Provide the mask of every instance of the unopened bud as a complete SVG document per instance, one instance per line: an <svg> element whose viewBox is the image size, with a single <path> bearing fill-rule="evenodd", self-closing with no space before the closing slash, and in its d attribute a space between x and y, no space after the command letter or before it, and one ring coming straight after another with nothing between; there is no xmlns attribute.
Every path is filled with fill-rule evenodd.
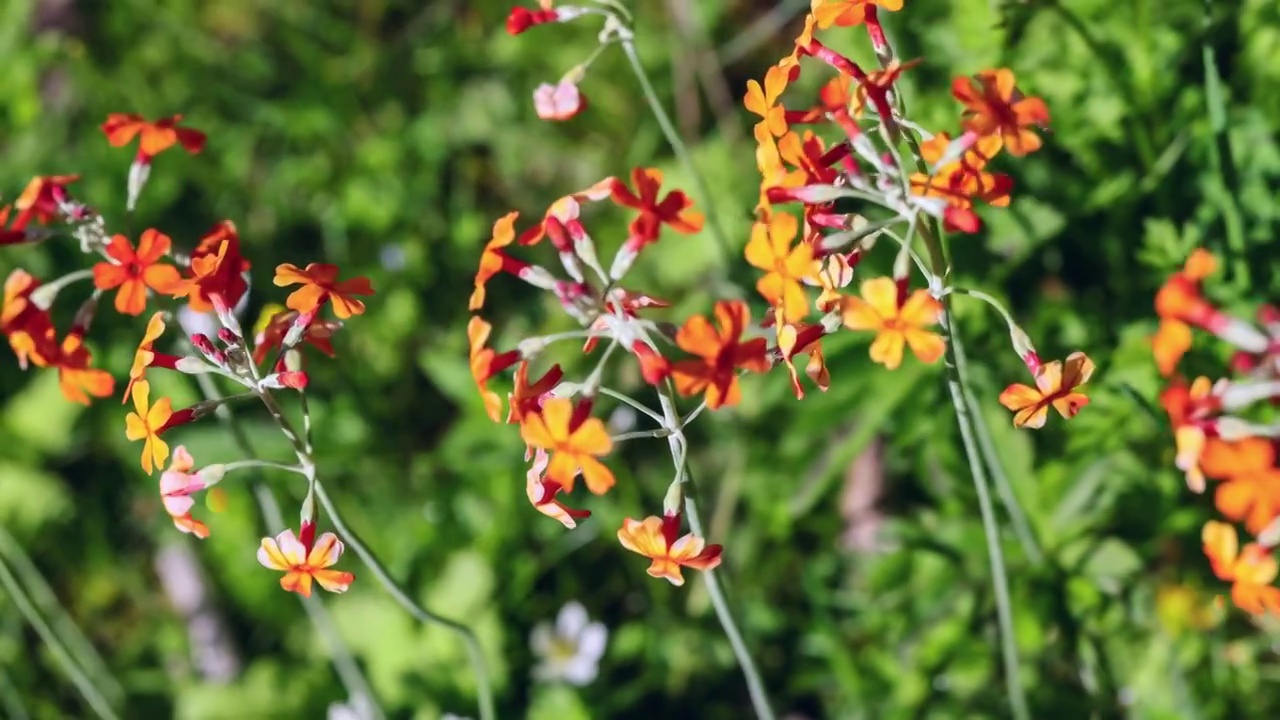
<svg viewBox="0 0 1280 720"><path fill-rule="evenodd" d="M135 208L142 189L145 185L149 176L151 168L150 158L140 151L130 167L127 184L127 211L132 212Z"/></svg>
<svg viewBox="0 0 1280 720"><path fill-rule="evenodd" d="M175 362L175 369L181 373L194 375L212 372L217 369L201 358L194 356L182 356Z"/></svg>
<svg viewBox="0 0 1280 720"><path fill-rule="evenodd" d="M282 347L287 349L298 345L302 340L308 328L316 315L316 310L311 312L299 314L286 333L282 341Z"/></svg>
<svg viewBox="0 0 1280 720"><path fill-rule="evenodd" d="M520 341L517 345L517 351L519 352L521 359L531 359L539 354L546 348L547 344L546 340L541 337L533 337Z"/></svg>
<svg viewBox="0 0 1280 720"><path fill-rule="evenodd" d="M678 516L684 504L683 483L681 477L677 477L669 486L664 497L663 505L664 515L669 516Z"/></svg>
<svg viewBox="0 0 1280 720"><path fill-rule="evenodd" d="M290 348L284 352L281 358L281 362L284 371L291 372L300 372L302 368L302 354L297 348Z"/></svg>
<svg viewBox="0 0 1280 720"><path fill-rule="evenodd" d="M210 293L209 298L214 307L216 313L220 322L224 328L230 330L236 337L243 337L243 333L238 319L233 309L227 305L225 299L218 293Z"/></svg>
<svg viewBox="0 0 1280 720"><path fill-rule="evenodd" d="M1039 359L1035 348L1029 336L1017 325L1010 326L1010 334L1011 342L1016 353L1034 372L1037 367L1032 367L1033 363L1037 366L1039 365Z"/></svg>
<svg viewBox="0 0 1280 720"><path fill-rule="evenodd" d="M238 345L242 339L226 327L218 329L218 337L220 342L227 346L231 346Z"/></svg>
<svg viewBox="0 0 1280 720"><path fill-rule="evenodd" d="M198 471L197 475L205 488L211 487L221 481L226 473L226 466L223 464L213 464L205 467Z"/></svg>

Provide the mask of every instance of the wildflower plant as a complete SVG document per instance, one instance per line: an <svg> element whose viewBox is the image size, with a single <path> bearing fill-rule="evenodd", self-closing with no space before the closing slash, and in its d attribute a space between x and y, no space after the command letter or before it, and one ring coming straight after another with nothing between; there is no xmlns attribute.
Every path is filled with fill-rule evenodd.
<svg viewBox="0 0 1280 720"><path fill-rule="evenodd" d="M627 284L627 273L666 229L668 235L697 233L704 224L718 234L713 209L697 214L684 191L660 192L662 175L654 169L634 168L630 185L614 176L557 200L536 223L521 231L514 213L499 219L481 257L470 308L484 311L485 287L501 273L553 294L561 308L582 329L490 348L490 322L477 313L469 326L472 372L492 420L503 421L503 398L489 386L503 370L517 373L505 422L517 423L535 461L529 481L541 472L545 490L530 499L567 496L580 472L590 492L604 495L616 481L602 458L620 441L665 438L675 467L660 515L626 520L617 535L624 548L650 558L649 574L681 585L684 566L702 570L748 683L757 716L773 717L767 698L711 571L734 549L707 544L696 511L685 428L705 411L735 405L741 398L738 376L786 366L796 398L805 394L796 359L803 358L808 381L825 391L832 380L822 349L823 338L837 332L871 333L870 359L892 371L906 362L945 363L948 388L978 493L997 596L1009 698L1015 717L1029 717L1020 680L1003 558L986 478L1003 476L998 460L979 439L987 434L966 377L964 351L950 315L953 297L970 298L992 307L1007 325L1011 348L1026 366L1033 385L1013 381L999 398L1019 428L1042 428L1051 408L1068 420L1089 402L1082 390L1095 368L1083 351L1046 363L1007 309L988 292L954 284L946 234L963 243L983 226L975 208L1009 206L1013 181L992 168L1002 154L1016 159L1040 149L1050 116L1045 102L1018 89L1013 70L998 67L955 79L950 92L958 103L956 127L932 132L912 120L896 81L921 61L898 57L882 25L882 14L902 9L901 0L815 0L788 52L748 87L742 104L753 117L759 185L751 233L740 245L764 308L756 314L742 297L721 297L709 313L659 323L649 311L668 305ZM635 58L630 15L614 2L514 8L506 25L513 36L539 25L601 21L600 46L560 82L578 84L602 49L621 44L663 131L687 169L694 168ZM610 438L593 412L602 396L632 406L657 427ZM599 243L588 229L596 205L608 201L637 211L624 238ZM541 359L551 346L581 341L594 366L583 378L565 379L560 364ZM822 42L826 35L865 31L879 66L868 70ZM607 385L607 362L636 363L656 407ZM891 248L891 275L862 277L863 260L878 246ZM569 499L533 503L571 529L585 511L570 511ZM818 98L792 97L791 86L814 73L824 77ZM559 120L566 112L549 113L546 85L534 94L539 116ZM528 259L545 237L558 267ZM529 363L540 363L545 373L531 394ZM610 262L603 259L601 247L617 247ZM695 192L707 197L695 168Z"/></svg>

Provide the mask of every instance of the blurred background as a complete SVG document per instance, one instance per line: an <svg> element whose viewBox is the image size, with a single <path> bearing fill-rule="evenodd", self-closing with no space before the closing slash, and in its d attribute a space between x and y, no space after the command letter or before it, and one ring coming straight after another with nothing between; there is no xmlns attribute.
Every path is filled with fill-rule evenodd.
<svg viewBox="0 0 1280 720"><path fill-rule="evenodd" d="M494 676L501 718L747 717L746 688L698 578L681 589L644 576L645 562L615 542L621 519L657 513L670 473L663 440L628 443L608 459L620 482L607 497L573 497L596 514L571 533L528 507L519 432L486 419L466 365L466 306L472 275L494 219L513 208L537 218L552 199L638 165L664 168L670 185L690 190L617 47L602 55L581 85L590 109L564 124L538 121L531 95L591 53L598 25L590 20L506 34L506 0L199 2L8 0L0 6L0 197L11 201L32 175L83 174L72 190L120 231L158 227L186 248L223 218L237 223L255 274L247 320L285 296L268 279L276 263L326 261L371 278L379 293L337 339L338 359L310 358L312 411L321 473L346 518L420 602L475 626ZM996 65L1014 68L1022 88L1047 100L1053 123L1041 153L997 164L1016 179L1012 208L984 213L985 232L954 241L959 281L1003 297L1049 359L1083 348L1098 362L1090 406L1068 425L1055 416L1041 433L1016 432L994 398L1007 383L1027 381L997 317L961 303L959 323L995 442L1045 558L1036 564L1009 531L1005 537L1022 670L1035 717L1270 718L1278 711L1276 629L1223 606L1198 541L1212 498L1189 495L1173 465L1172 436L1155 400L1161 385L1149 352L1153 292L1195 245L1228 254L1219 296L1230 305L1274 295L1275 180L1280 173L1280 7L1270 0L909 1L885 23L902 57L924 57L900 82L916 122L954 133L960 106L949 97L950 78ZM320 629L253 556L266 527L246 477L231 476L207 541L175 531L123 430L124 410L111 398L85 409L62 400L53 372L21 372L11 357L0 365L0 554L15 584L0 587L0 714L20 719L92 716L23 608L26 600L62 634L77 625L98 654L72 640L86 673L128 717L247 718L361 717L332 662L338 636L388 717L475 716L475 684L457 638L407 617L350 554L342 563L359 578L346 596L324 596ZM741 407L701 417L691 439L712 541L726 545L722 578L780 715L798 718L989 718L1006 716L990 576L974 494L938 368L911 361L892 374L868 362L867 338L840 334L827 347L833 387L795 401L784 373L749 379ZM758 186L744 86L789 50L808 2L636 2L638 51L706 177L736 253L745 243ZM132 150L109 148L97 126L109 112L180 113L210 136L204 153L160 155L134 218L124 221L125 180ZM711 308L702 279L718 258L709 235L667 237L642 258L630 286L677 302L670 319ZM597 677L584 685L534 680L546 663L530 636L574 600L608 629ZM485 307L499 348L563 325L543 296L498 277ZM124 376L144 323L102 306L90 337L100 365ZM47 279L86 265L72 241L0 252L0 271L19 266ZM210 420L167 435L204 463L240 458L224 429ZM287 460L289 447L258 410L240 410L262 457ZM265 476L290 523L303 493L291 476ZM862 30L825 33L829 45L872 63ZM180 406L199 397L186 378L156 373L155 386ZM620 242L626 217L616 212L591 227L604 244ZM88 286L74 285L58 302L69 315ZM636 390L640 378L623 374L610 383ZM619 427L632 420L601 405ZM1206 346L1205 369L1221 362Z"/></svg>

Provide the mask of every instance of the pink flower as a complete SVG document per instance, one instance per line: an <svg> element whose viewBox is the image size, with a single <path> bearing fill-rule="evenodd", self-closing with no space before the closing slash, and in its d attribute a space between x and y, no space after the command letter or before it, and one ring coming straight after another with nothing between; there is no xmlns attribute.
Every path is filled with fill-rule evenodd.
<svg viewBox="0 0 1280 720"><path fill-rule="evenodd" d="M569 79L565 79L554 85L545 82L535 90L533 96L535 109L539 118L554 121L563 121L573 118L587 107L587 100L581 93L576 84Z"/></svg>
<svg viewBox="0 0 1280 720"><path fill-rule="evenodd" d="M590 517L590 511L569 508L555 498L564 489L561 484L552 480L545 480L543 476L549 461L549 455L543 448L537 448L533 465L528 472L526 489L529 500L538 511L558 521L570 530L576 528L576 519Z"/></svg>
<svg viewBox="0 0 1280 720"><path fill-rule="evenodd" d="M184 446L178 446L174 451L170 467L162 475L159 482L162 503L179 530L204 538L209 536L209 528L205 524L193 518L190 513L196 501L191 497L194 493L207 489L221 480L225 471L223 465L211 465L193 474L194 460Z"/></svg>

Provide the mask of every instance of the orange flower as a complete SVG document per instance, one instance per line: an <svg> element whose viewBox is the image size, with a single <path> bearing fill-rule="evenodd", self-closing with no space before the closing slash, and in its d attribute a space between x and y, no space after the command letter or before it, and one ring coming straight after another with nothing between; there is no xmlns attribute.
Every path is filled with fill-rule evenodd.
<svg viewBox="0 0 1280 720"><path fill-rule="evenodd" d="M310 598L313 581L329 592L344 593L355 579L352 573L328 569L338 562L344 550L344 545L333 532L326 532L316 539L313 546L306 542L308 536L314 536L314 527L304 524L301 541L291 529L286 529L274 538L263 538L257 556L260 563L267 568L285 572L280 582L282 589Z"/></svg>
<svg viewBox="0 0 1280 720"><path fill-rule="evenodd" d="M558 483L568 492L572 492L577 474L581 472L591 492L598 495L607 492L615 483L615 478L611 471L596 458L608 454L612 449L612 442L603 421L589 416L590 402L583 402L575 407L569 398L547 398L538 412L526 415L521 428L522 437L528 446L546 450L553 454L545 477Z"/></svg>
<svg viewBox="0 0 1280 720"><path fill-rule="evenodd" d="M111 113L101 127L111 145L115 147L122 147L140 135L139 155L148 159L171 147L175 144L180 144L190 153L195 154L201 152L206 140L206 135L198 130L176 126L184 116L178 115L149 122L137 114Z"/></svg>
<svg viewBox="0 0 1280 720"><path fill-rule="evenodd" d="M162 503L177 528L182 532L192 534L201 539L207 538L210 534L209 526L190 515L195 503L191 496L195 493L207 489L221 479L222 468L218 466L193 473L194 460L184 446L178 446L174 450L170 467L162 474L159 484Z"/></svg>
<svg viewBox="0 0 1280 720"><path fill-rule="evenodd" d="M1162 374L1171 374L1175 366L1191 345L1192 339L1191 327L1199 327L1251 354L1266 353L1270 345L1269 339L1250 323L1229 316L1203 297L1201 287L1203 280L1216 271L1217 262L1213 255L1201 248L1191 254L1182 270L1171 275L1155 297L1155 308L1162 321L1153 341L1153 353Z"/></svg>
<svg viewBox="0 0 1280 720"><path fill-rule="evenodd" d="M141 460L141 468L150 475L154 468L162 466L169 455L169 448L166 442L160 438L160 434L170 422L174 415L170 398L160 398L154 406L149 403L150 384L144 379L136 382L132 394L135 411L126 415L126 437L131 441L143 440L144 444Z"/></svg>
<svg viewBox="0 0 1280 720"><path fill-rule="evenodd" d="M755 338L742 343L742 335L750 321L750 310L742 301L720 301L715 304L716 327L704 316L692 316L676 334L676 345L699 358L679 361L671 368L677 391L682 395L690 396L706 392L707 407L713 410L725 405L733 406L739 402L741 394L737 373L739 368L753 372L764 372L769 369L765 338Z"/></svg>
<svg viewBox="0 0 1280 720"><path fill-rule="evenodd" d="M620 205L638 210L640 214L629 224L629 236L623 246L630 252L638 252L641 247L658 239L661 225L666 224L679 233L690 234L699 232L703 228L704 218L700 212L692 210L693 202L686 194L678 190L671 191L659 201L659 193L663 178L663 171L653 168L635 168L632 172L632 181L635 188L634 194L622 181L615 181L612 188L612 199Z"/></svg>
<svg viewBox="0 0 1280 720"><path fill-rule="evenodd" d="M180 357L154 351L154 344L162 335L166 328L163 312L156 312L150 319L145 329L144 336L135 352L134 358L129 373L129 379L122 397L122 404L128 403L131 398L134 385L145 377L145 372L148 367L162 367L174 370Z"/></svg>
<svg viewBox="0 0 1280 720"><path fill-rule="evenodd" d="M905 287L886 276L865 281L860 285L861 297L843 297L841 303L843 324L851 330L872 330L878 333L870 348L870 358L891 370L901 365L904 347L908 345L918 359L926 363L933 363L941 357L945 349L944 341L938 334L923 329L938 323L943 307L926 289L919 289L906 297Z"/></svg>
<svg viewBox="0 0 1280 720"><path fill-rule="evenodd" d="M261 364L265 360L268 353L281 347L284 339L301 314L293 310L286 310L277 304L263 308L261 319L266 322L260 322L254 338L254 363ZM310 344L329 357L335 356L332 340L333 336L343 325L338 321L321 321L313 317L303 332L302 341Z"/></svg>
<svg viewBox="0 0 1280 720"><path fill-rule="evenodd" d="M877 6L892 12L902 10L904 0L812 0L811 11L818 27L825 30L833 25L845 27L862 25L867 19L869 6Z"/></svg>
<svg viewBox="0 0 1280 720"><path fill-rule="evenodd" d="M1271 585L1277 577L1278 564L1268 550L1255 543L1250 543L1240 551L1236 529L1223 522L1211 521L1205 524L1202 531L1203 549L1216 576L1220 579L1233 583L1231 593L1232 601L1241 609L1252 614L1280 613L1280 590Z"/></svg>
<svg viewBox="0 0 1280 720"><path fill-rule="evenodd" d="M501 249L511 244L515 239L514 224L518 216L519 212L510 212L497 220L493 225L491 238L485 246L474 281L474 289L469 301L469 309L475 311L483 306L486 294L486 284L495 275L502 270L509 258Z"/></svg>
<svg viewBox="0 0 1280 720"><path fill-rule="evenodd" d="M101 398L110 396L114 388L114 380L107 371L90 367L91 357L89 350L83 346L83 336L73 331L64 338L56 356L50 359L50 364L58 368L60 388L68 400L85 405L90 403L89 396Z"/></svg>
<svg viewBox="0 0 1280 720"><path fill-rule="evenodd" d="M3 303L0 307L0 331L6 335L22 369L26 369L29 363L45 368L58 354L59 350L52 321L48 312L39 308L30 301L30 295L40 285L40 281L23 269L13 269L5 281L3 291Z"/></svg>
<svg viewBox="0 0 1280 720"><path fill-rule="evenodd" d="M761 123L773 136L781 136L787 132L786 109L778 103L788 84L787 71L776 65L770 67L765 76L763 88L755 79L748 80L744 104L747 110L762 118Z"/></svg>
<svg viewBox="0 0 1280 720"><path fill-rule="evenodd" d="M860 118L868 103L875 108L878 115L887 121L893 118L893 109L889 99L889 95L901 74L922 61L918 58L902 63L896 57L887 67L869 73L857 83L852 103L855 118Z"/></svg>
<svg viewBox="0 0 1280 720"><path fill-rule="evenodd" d="M1269 466L1261 469L1235 474L1217 486L1215 504L1218 510L1229 519L1243 522L1251 533L1261 533L1280 513L1280 469ZM1270 457L1274 462L1274 453Z"/></svg>
<svg viewBox="0 0 1280 720"><path fill-rule="evenodd" d="M229 221L222 221L202 238L191 256L191 276L184 279L174 292L174 297L187 297L191 311L204 313L214 310L211 295L219 295L228 307L235 307L249 288L243 274L252 266L241 256L239 238L234 224Z"/></svg>
<svg viewBox="0 0 1280 720"><path fill-rule="evenodd" d="M485 346L493 326L478 316L472 316L467 328L469 343L469 359L471 372L479 390L487 413L494 422L499 422L502 402L497 394L487 388L487 381L500 372L520 361L520 352L510 351L500 354Z"/></svg>
<svg viewBox="0 0 1280 720"><path fill-rule="evenodd" d="M616 535L624 548L647 557L652 561L647 571L651 577L667 579L672 585L679 586L685 584L680 568L687 567L702 570L712 570L720 564L722 549L721 545L706 545L704 539L691 533L679 537L681 518L677 515L651 516L641 522L627 517Z"/></svg>
<svg viewBox="0 0 1280 720"><path fill-rule="evenodd" d="M1200 468L1205 476L1220 480L1228 480L1232 478L1266 471L1275 465L1276 455L1273 441L1267 438L1251 437L1233 441L1227 441L1217 437L1210 437L1205 444L1199 458Z"/></svg>
<svg viewBox="0 0 1280 720"><path fill-rule="evenodd" d="M555 388L563 378L564 373L558 364L553 366L536 382L528 383L528 362L521 362L516 368L514 375L514 390L509 396L509 412L506 422L510 424L523 423L526 414L539 412L543 401L549 392Z"/></svg>
<svg viewBox="0 0 1280 720"><path fill-rule="evenodd" d="M1016 91L1014 73L1007 68L983 70L977 74L977 84L973 78L961 77L954 79L952 87L953 96L965 105L963 124L965 130L981 137L999 135L1012 155L1021 157L1038 149L1042 143L1040 137L1031 130L1031 126L1042 126L1050 120L1046 104L1040 99L1023 97Z"/></svg>
<svg viewBox="0 0 1280 720"><path fill-rule="evenodd" d="M793 392L797 399L803 399L804 394L794 362L796 355L805 354L809 356L805 369L806 375L824 392L830 387L830 376L826 367L820 339L826 333L822 324L781 324L775 308L775 324L777 328L777 345L790 376Z"/></svg>
<svg viewBox="0 0 1280 720"><path fill-rule="evenodd" d="M115 263L99 262L93 267L94 283L99 290L119 289L116 295L115 306L119 313L137 316L145 310L147 287L162 294L170 294L177 290L181 282L180 274L174 266L160 263L161 258L170 252L171 238L153 229L147 229L142 233L136 250L124 235L114 235L105 252Z"/></svg>
<svg viewBox="0 0 1280 720"><path fill-rule="evenodd" d="M798 231L798 219L787 213L775 213L753 225L751 238L744 251L748 263L767 273L757 281L756 289L771 305L780 306L787 322L802 319L808 312L808 298L800 282L813 272L814 260L812 247L802 242L792 247Z"/></svg>
<svg viewBox="0 0 1280 720"><path fill-rule="evenodd" d="M63 204L69 200L65 187L80 179L80 175L66 175L62 176L39 176L32 179L14 202L14 208L19 212L11 227L15 230L23 230L33 219L37 224L46 225L58 218Z"/></svg>
<svg viewBox="0 0 1280 720"><path fill-rule="evenodd" d="M302 314L316 311L328 299L337 317L343 319L362 314L365 308L364 303L350 296L357 295L369 296L375 292L366 277L357 277L343 281L337 281L339 268L333 264L310 263L302 270L292 264L286 263L278 266L273 282L279 287L301 283L303 287L293 292L286 300L286 306Z"/></svg>
<svg viewBox="0 0 1280 720"><path fill-rule="evenodd" d="M971 209L975 199L996 207L1008 207L1013 183L1009 176L984 172L984 168L1003 146L1003 140L998 136L980 137L959 159L940 168L931 175L916 173L911 176L910 183L913 193L925 197L940 197L953 207L964 209ZM921 145L922 158L931 166L941 161L952 139L945 133L939 133Z"/></svg>
<svg viewBox="0 0 1280 720"><path fill-rule="evenodd" d="M540 448L536 452L533 465L527 474L526 483L527 497L538 511L558 521L568 529L575 529L577 519L589 517L591 512L570 508L555 498L564 489L559 482L544 479L543 474L550 459L546 452Z"/></svg>
<svg viewBox="0 0 1280 720"><path fill-rule="evenodd" d="M1068 420L1073 417L1090 401L1087 396L1077 391L1078 387L1088 382L1096 366L1084 352L1073 352L1067 358L1065 364L1056 360L1039 366L1034 373L1036 388L1021 384L1011 384L999 395L999 402L1010 410L1015 412L1013 423L1017 428L1042 428L1047 418L1050 405Z"/></svg>

